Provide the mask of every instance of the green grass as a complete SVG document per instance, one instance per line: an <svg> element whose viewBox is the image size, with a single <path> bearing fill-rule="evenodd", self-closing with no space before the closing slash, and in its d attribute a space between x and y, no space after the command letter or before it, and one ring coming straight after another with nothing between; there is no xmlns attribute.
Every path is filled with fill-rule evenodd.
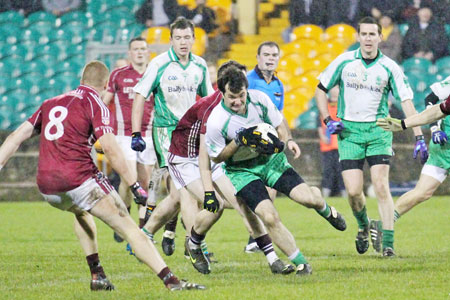
<svg viewBox="0 0 450 300"><path fill-rule="evenodd" d="M283 221L294 235L298 245L313 267L313 275L306 278L291 276L272 275L262 254L244 254L243 248L248 238L240 219L234 211L228 211L207 236L210 250L214 252L220 263L212 265L212 274L203 275L194 270L189 261L183 258L183 231L180 225L176 241L177 247L174 256L163 258L179 277L206 284L209 290L178 293L169 293L158 278L134 258L126 254L124 245L113 242L111 229L97 221L101 262L117 290L113 293L101 292L93 293L89 291L89 271L83 254L73 231L73 217L68 213L61 212L45 203L0 203L0 299L450 299L450 233L448 200L443 197L434 197L401 218L396 225L395 248L398 256L394 259L383 259L371 249L364 255L357 254L354 244L356 224L346 200L338 198L330 199L329 203L336 206L346 217L348 228L344 233L335 230L315 212L299 206L284 198L277 198L276 203ZM370 199L368 203L369 216L377 217L376 200ZM286 257L277 250L281 258L287 261ZM161 241L161 231L156 240ZM161 251L159 242L156 247Z"/></svg>

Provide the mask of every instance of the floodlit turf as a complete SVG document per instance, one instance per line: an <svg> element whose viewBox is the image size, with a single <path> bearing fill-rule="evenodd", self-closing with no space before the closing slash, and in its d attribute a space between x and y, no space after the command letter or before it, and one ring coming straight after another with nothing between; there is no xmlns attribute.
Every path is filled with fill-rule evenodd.
<svg viewBox="0 0 450 300"><path fill-rule="evenodd" d="M125 252L125 243L119 244L112 240L112 231L103 224L97 221L101 262L117 290L111 293L89 291L89 271L83 254L73 231L73 217L43 203L0 203L0 299L327 299L450 299L450 264L449 203L447 197L435 197L401 218L396 225L395 246L398 257L394 259L383 259L371 249L364 255L357 254L354 244L356 224L346 200L337 197L328 201L346 216L348 228L344 233L335 230L314 211L299 206L285 198L277 198L276 203L283 221L293 234L300 248L313 267L313 276L298 279L295 275L272 275L262 254L245 254L242 250L248 238L241 221L234 211L228 211L208 235L207 240L219 263L212 265L212 274L203 275L194 270L189 261L183 258L183 240L184 232L179 224L176 242L177 247L174 256L163 258L179 277L207 285L208 291L170 293L166 290L160 280L143 265ZM374 217L378 216L375 200L371 199L368 204L369 215ZM286 256L277 249L280 257L287 262ZM160 241L156 247L162 254ZM161 241L161 231L156 240Z"/></svg>

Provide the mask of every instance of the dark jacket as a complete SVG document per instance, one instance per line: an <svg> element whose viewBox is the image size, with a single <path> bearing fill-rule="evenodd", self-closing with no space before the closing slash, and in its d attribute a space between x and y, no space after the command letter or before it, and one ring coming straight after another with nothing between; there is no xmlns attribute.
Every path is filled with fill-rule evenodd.
<svg viewBox="0 0 450 300"><path fill-rule="evenodd" d="M314 24L322 27L326 27L327 23L327 0L312 0L310 5L309 14L305 8L305 0L291 0L289 10L289 20L292 27L296 27L302 24Z"/></svg>
<svg viewBox="0 0 450 300"><path fill-rule="evenodd" d="M203 29L207 33L209 33L215 30L218 26L215 22L216 17L215 13L211 8L207 7L204 5L198 5L194 10L190 10L185 13L186 18L190 19L194 21L195 21L194 17L201 14L202 18L201 22L194 24L197 26Z"/></svg>
<svg viewBox="0 0 450 300"><path fill-rule="evenodd" d="M147 20L152 20L153 18L153 1L151 0L146 0L142 5L136 12L135 14L136 18L139 23L145 24ZM177 0L164 0L163 8L169 19L169 24L171 24L176 18L180 13L180 8L177 2Z"/></svg>

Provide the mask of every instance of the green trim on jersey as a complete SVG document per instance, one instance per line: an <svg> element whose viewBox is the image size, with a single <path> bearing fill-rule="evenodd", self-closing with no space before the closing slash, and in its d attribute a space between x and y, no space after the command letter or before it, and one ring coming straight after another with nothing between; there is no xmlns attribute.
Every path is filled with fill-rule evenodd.
<svg viewBox="0 0 450 300"><path fill-rule="evenodd" d="M361 59L362 62L366 69L371 67L374 66L383 55L379 49L377 51L377 55L375 60L369 64L366 64L366 63L362 55L361 48L358 48L356 57Z"/></svg>
<svg viewBox="0 0 450 300"><path fill-rule="evenodd" d="M193 57L191 52L189 52L188 57L189 55L188 63L185 65L182 64L179 59L173 48L174 47L170 47L170 48L168 51L170 59L174 62L177 62L183 70L186 70L189 66L191 61L193 61Z"/></svg>
<svg viewBox="0 0 450 300"><path fill-rule="evenodd" d="M340 64L339 64L332 76L330 80L329 85L325 88L328 90L329 90L335 86L339 81L340 83L340 79L342 72L343 68L349 63L355 61L353 60L345 60Z"/></svg>
<svg viewBox="0 0 450 300"><path fill-rule="evenodd" d="M247 118L248 114L248 105L250 97L249 96L247 92L247 99L245 104L246 110L244 114L240 114L233 111L225 105L224 100L222 97L221 104L225 111L231 114L232 115L238 115Z"/></svg>
<svg viewBox="0 0 450 300"><path fill-rule="evenodd" d="M399 94L398 89L396 84L392 73L388 67L380 63L381 66L385 69L388 74L389 78L389 86L391 87L392 93L394 97L397 101L401 101ZM409 85L409 83L406 79L405 83L408 87Z"/></svg>
<svg viewBox="0 0 450 300"><path fill-rule="evenodd" d="M272 125L272 123L269 118L268 115L268 110L267 106L266 106L259 102L254 103L256 102L251 101L250 97L247 98L247 103L249 102L258 107L260 107L263 115L261 117L261 115L259 116L264 122Z"/></svg>
<svg viewBox="0 0 450 300"><path fill-rule="evenodd" d="M197 90L197 94L202 98L208 95L208 92L205 79L203 80L201 84L198 86ZM207 68L201 64L200 64L196 62L192 62L201 69L202 69L203 74L203 78L207 78L205 77L210 75L207 72Z"/></svg>

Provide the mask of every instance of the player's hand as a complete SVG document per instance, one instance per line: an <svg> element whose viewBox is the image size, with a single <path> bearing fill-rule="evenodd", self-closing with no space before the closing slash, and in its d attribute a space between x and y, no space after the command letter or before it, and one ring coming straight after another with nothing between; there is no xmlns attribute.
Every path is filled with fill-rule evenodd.
<svg viewBox="0 0 450 300"><path fill-rule="evenodd" d="M422 135L418 135L420 136L416 136L416 143L414 148L413 157L415 159L416 159L420 151L420 155L421 163L423 164L427 161L428 157L428 149L426 144L424 140L424 136Z"/></svg>
<svg viewBox="0 0 450 300"><path fill-rule="evenodd" d="M137 182L130 186L130 188L134 196L134 200L136 204L145 205L146 205L146 203L148 196L147 192L142 188L138 182Z"/></svg>
<svg viewBox="0 0 450 300"><path fill-rule="evenodd" d="M331 134L339 134L344 128L343 122L334 120L329 116L328 117L324 119L324 122L327 127L328 132Z"/></svg>
<svg viewBox="0 0 450 300"><path fill-rule="evenodd" d="M445 132L440 130L437 130L432 132L432 140L434 144L437 144L444 145L447 143L448 139L448 138Z"/></svg>
<svg viewBox="0 0 450 300"><path fill-rule="evenodd" d="M218 200L217 199L214 191L209 191L204 193L204 209L205 209L210 212L215 213L219 210L220 205Z"/></svg>
<svg viewBox="0 0 450 300"><path fill-rule="evenodd" d="M258 127L256 126L251 126L253 127L239 129L236 133L235 141L238 146L248 146L252 148L255 148L261 141L261 133L254 130Z"/></svg>
<svg viewBox="0 0 450 300"><path fill-rule="evenodd" d="M301 156L301 151L299 146L293 139L289 139L286 143L287 148L292 152L294 156L293 158L296 159Z"/></svg>
<svg viewBox="0 0 450 300"><path fill-rule="evenodd" d="M269 155L282 152L284 149L285 144L277 137L271 133L269 131L268 136L272 141L273 142L271 142L261 139L261 142L257 145L256 150L258 153L263 154Z"/></svg>
<svg viewBox="0 0 450 300"><path fill-rule="evenodd" d="M131 148L135 151L143 152L146 148L146 143L143 139L140 132L133 132L132 135Z"/></svg>
<svg viewBox="0 0 450 300"><path fill-rule="evenodd" d="M378 126L387 131L391 131L393 132L400 131L404 130L401 123L401 120L399 119L394 118L390 117L385 117L387 118L383 118L377 119L376 124Z"/></svg>

